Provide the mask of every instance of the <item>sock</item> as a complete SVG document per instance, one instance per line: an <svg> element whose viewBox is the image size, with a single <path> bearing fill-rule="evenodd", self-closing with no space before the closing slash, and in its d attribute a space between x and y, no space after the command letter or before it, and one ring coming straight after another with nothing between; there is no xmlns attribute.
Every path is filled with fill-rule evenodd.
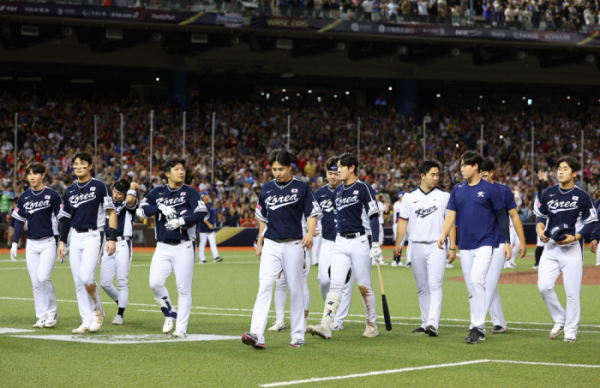
<svg viewBox="0 0 600 388"><path fill-rule="evenodd" d="M170 300L169 297L166 296L162 298L155 298L156 301L159 306L165 317L170 317L174 319L177 319L177 313L175 309L174 309Z"/></svg>
<svg viewBox="0 0 600 388"><path fill-rule="evenodd" d="M333 325L333 320L335 317L336 312L340 304L341 299L341 295L334 293L329 292L325 301L325 306L323 314L322 323L330 326L331 328Z"/></svg>
<svg viewBox="0 0 600 388"><path fill-rule="evenodd" d="M118 313L116 313L122 317L124 316L124 314L125 308L118 308Z"/></svg>

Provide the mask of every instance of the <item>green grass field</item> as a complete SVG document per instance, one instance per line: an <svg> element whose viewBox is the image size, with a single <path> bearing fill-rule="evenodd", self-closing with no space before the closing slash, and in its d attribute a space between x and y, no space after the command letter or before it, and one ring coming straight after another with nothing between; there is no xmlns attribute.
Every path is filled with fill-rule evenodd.
<svg viewBox="0 0 600 388"><path fill-rule="evenodd" d="M394 330L386 333L381 309L377 271L373 272L373 282L377 295L380 336L372 339L360 338L364 328L364 311L359 292L355 291L350 314L342 332L334 332L334 338L327 341L308 335L305 348L289 348L289 329L279 333L266 333L266 351L257 351L241 343L240 336L249 329L253 305L258 287L258 262L252 251L222 252L224 263L196 265L193 292L193 307L187 334L209 334L236 337L232 339L209 341L176 340L160 334L164 319L155 303L148 285L148 276L151 253L135 253L130 278L130 305L125 312L125 326L110 326L117 306L102 293L107 319L101 331L83 337L113 343L86 343L70 332L81 324L69 264L57 264L52 276L59 302L59 320L56 328L6 334L7 328L29 330L35 321L31 285L21 250L18 263L11 262L7 253L0 256L0 333L0 374L0 387L80 386L101 387L132 386L156 387L219 386L257 386L273 383L381 372L369 375L302 383L295 386L456 387L596 387L600 385L600 286L583 286L581 324L577 344L547 339L552 325L551 318L536 286L501 284L499 289L510 329L506 334L494 335L488 330L487 340L476 345L467 345L463 340L469 325L468 295L464 283L447 280L444 285L444 301L439 338L410 334L420 324L415 282L411 270L403 268L382 267ZM310 322L319 322L323 305L318 286L316 267L311 267L310 282L312 297ZM519 271L531 271L533 248L529 248L528 258L517 261ZM446 270L446 278L462 276L458 260L454 269ZM167 283L174 303L177 299L174 277L170 276ZM595 259L586 247L585 265L594 265ZM54 335L64 340L39 339L40 335ZM564 304L564 287L556 286L557 291ZM153 339L169 339L166 343L145 342ZM125 338L136 343L120 344ZM391 249L383 253L391 257Z"/></svg>

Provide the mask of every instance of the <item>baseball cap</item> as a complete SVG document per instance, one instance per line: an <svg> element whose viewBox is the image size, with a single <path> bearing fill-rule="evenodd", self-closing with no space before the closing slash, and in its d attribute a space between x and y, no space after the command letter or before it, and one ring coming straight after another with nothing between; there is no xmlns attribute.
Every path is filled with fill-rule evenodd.
<svg viewBox="0 0 600 388"><path fill-rule="evenodd" d="M210 195L209 191L201 191L200 193L200 197L204 197L206 195Z"/></svg>
<svg viewBox="0 0 600 388"><path fill-rule="evenodd" d="M559 242L565 240L565 234L568 228L568 225L564 224L555 227L550 230L546 230L544 233L545 236L550 238L556 242Z"/></svg>

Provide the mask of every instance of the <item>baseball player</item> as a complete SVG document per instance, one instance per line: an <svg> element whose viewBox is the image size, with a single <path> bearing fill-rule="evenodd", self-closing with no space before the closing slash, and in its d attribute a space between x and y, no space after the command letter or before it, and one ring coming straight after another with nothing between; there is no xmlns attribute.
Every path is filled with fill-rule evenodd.
<svg viewBox="0 0 600 388"><path fill-rule="evenodd" d="M207 240L210 244L211 251L213 256L213 261L217 263L223 260L219 255L216 242L215 223L215 215L210 200L210 194L207 190L200 193L200 197L203 201L208 212L208 219L201 220L198 225L199 227L200 243L198 247L198 255L200 263L206 264L205 251Z"/></svg>
<svg viewBox="0 0 600 388"><path fill-rule="evenodd" d="M497 285L486 282L486 276L490 268L495 250L501 250L505 259L511 255L510 240L510 235L505 207L501 194L497 186L481 179L480 170L483 161L481 155L472 151L468 151L461 156L461 173L465 181L454 186L447 207L448 211L441 236L438 242L438 247L444 250L444 245L449 234L456 222L458 234L460 238L459 245L461 252L461 264L470 300L471 322L471 330L465 341L470 344L476 344L481 340L485 340L485 319L487 314L486 301L486 288L490 287L494 289ZM498 227L502 235L504 245L498 243Z"/></svg>
<svg viewBox="0 0 600 388"><path fill-rule="evenodd" d="M379 231L379 237L378 242L380 246L383 246L384 236L384 231L383 227L384 221L384 215L386 211L385 205L382 201L382 195L376 195L379 212L378 221L379 227L378 225ZM377 262L382 265L387 265L387 263L383 261L383 257L381 257L381 260ZM376 266L377 264L376 260L372 260L372 266Z"/></svg>
<svg viewBox="0 0 600 388"><path fill-rule="evenodd" d="M305 248L310 250L318 218L323 215L308 184L292 177L292 156L287 150L274 149L269 158L269 163L275 179L263 185L256 208L256 215L259 220L259 236L256 253L260 259L259 280L259 288L253 311L250 331L242 336L242 342L257 349L265 349L264 334L271 302L273 285L283 270L290 295L290 307L291 339L290 346L299 347L304 345L304 320L303 271L305 264ZM306 217L308 232L304 234L302 223L302 217Z"/></svg>
<svg viewBox="0 0 600 388"><path fill-rule="evenodd" d="M357 179L358 160L355 154L345 153L338 158L338 167L341 180L343 184L336 187L334 194L334 204L337 214L336 238L331 265L331 280L329 292L326 297L324 311L320 325L309 325L307 331L313 335L317 335L325 339L330 339L337 309L340 305L342 292L348 272L351 268L355 274L358 285L363 298L366 315L366 328L362 336L368 338L376 337L378 333L376 322L375 296L371 285L371 259L381 260L382 253L379 243L379 230L378 217L379 211L373 187ZM371 245L368 237L370 229L374 241Z"/></svg>
<svg viewBox="0 0 600 388"><path fill-rule="evenodd" d="M163 328L163 333L168 334L173 328L176 321L173 337L182 338L187 337L187 330L192 302L192 286L196 247L195 248L196 226L201 220L208 218L208 213L204 202L200 200L198 191L184 184L185 176L185 160L173 158L166 161L163 167L168 180L168 184L154 188L141 202L136 214L143 219L154 216L157 246L150 265L149 282L156 301L165 317ZM169 292L165 286L166 279L174 272L178 293L178 313L169 298Z"/></svg>
<svg viewBox="0 0 600 388"><path fill-rule="evenodd" d="M43 185L46 169L42 163L33 163L27 167L25 171L31 187L20 195L17 205L13 211L12 216L15 221L15 229L10 254L11 260L16 261L18 244L25 226L27 224L26 260L27 268L32 282L34 303L37 320L33 328L50 328L56 325L58 316L56 296L51 276L56 260L57 239L59 231L57 218L61 208L62 200L57 192Z"/></svg>
<svg viewBox="0 0 600 388"><path fill-rule="evenodd" d="M559 184L548 188L544 191L534 209L538 222L536 226L537 232L542 242L546 243L540 262L538 272L538 287L555 324L549 335L551 339L558 337L564 331L564 342L576 342L580 317L580 295L583 266L583 243L582 236L594 233L592 237L592 251L597 250L598 238L595 229L598 219L591 197L584 190L575 185L575 179L581 166L578 160L571 156L564 156L557 160L557 176ZM554 290L555 282L562 272L566 299L566 311L562 306ZM547 225L542 221L547 218Z"/></svg>
<svg viewBox="0 0 600 388"><path fill-rule="evenodd" d="M319 264L320 253L322 242L322 238L323 238L321 233L322 227L320 219L317 223L317 225L315 235L313 238L313 246L310 253L311 259L311 266L315 266Z"/></svg>
<svg viewBox="0 0 600 388"><path fill-rule="evenodd" d="M132 244L131 240L133 233L133 229L132 220L138 206L137 192L138 186L137 182L131 183L125 179L119 179L114 185L112 192L112 196L118 223L117 227L116 250L113 255L104 254L102 258L102 263L100 271L100 284L102 288L108 295L112 299L117 303L118 309L117 313L112 322L113 325L122 325L124 321L124 311L128 305L129 293L129 275L132 257ZM113 282L116 273L118 290L114 287ZM104 225L105 233L109 234L108 225Z"/></svg>
<svg viewBox="0 0 600 388"><path fill-rule="evenodd" d="M102 326L105 315L103 310L100 291L94 276L101 259L105 241L104 225L108 216L109 227L106 245L106 251L108 255L113 255L116 249L117 231L118 222L112 197L106 184L91 177L90 173L92 162L91 154L84 152L79 152L73 158L73 169L78 180L68 187L63 196L63 204L58 216L61 222L60 229L60 241L57 254L62 259L66 259L65 246L68 240L70 241L69 259L74 280L80 314L82 319L82 324L71 332L75 334L84 334L90 332L97 332Z"/></svg>
<svg viewBox="0 0 600 388"><path fill-rule="evenodd" d="M433 336L438 336L438 330L442 307L443 289L443 281L447 258L451 263L455 258L456 248L455 244L456 236L455 227L450 230L450 243L447 252L437 248L437 238L441 234L447 210L447 206L450 195L437 187L440 169L438 163L433 161L422 161L418 167L421 178L421 185L405 195L402 202L397 229L397 242L394 252L399 257L406 230L410 228L410 252L413 272L417 285L422 325L412 332L416 334L424 333Z"/></svg>
<svg viewBox="0 0 600 388"><path fill-rule="evenodd" d="M511 234L511 244L517 247L511 247L511 258L514 251L518 257L522 258L526 253L525 237L522 224L516 209L516 204L513 193L508 186L493 182L495 167L494 162L490 159L486 159L482 161L480 177L498 188L500 192L502 201L507 212L510 221L512 221L512 226L511 228L517 237L514 241ZM502 270L508 261L505 260L500 249L496 249L494 253L490 267L485 279L486 285L486 311L490 312L493 324L492 333L496 334L505 333L508 329L503 310L500 297L497 286ZM502 236L497 234L498 244L502 244ZM496 287L487 286L496 284Z"/></svg>
<svg viewBox="0 0 600 388"><path fill-rule="evenodd" d="M405 267L401 260L402 252L405 245L408 240L408 233L405 234L400 244L398 244L397 237L397 228L400 218L400 214L401 206L404 195L404 193L400 193L398 200L394 203L393 208L393 234L395 243L401 247L397 254L395 248L394 253L392 267ZM406 266L409 267L411 266L410 260L407 256Z"/></svg>

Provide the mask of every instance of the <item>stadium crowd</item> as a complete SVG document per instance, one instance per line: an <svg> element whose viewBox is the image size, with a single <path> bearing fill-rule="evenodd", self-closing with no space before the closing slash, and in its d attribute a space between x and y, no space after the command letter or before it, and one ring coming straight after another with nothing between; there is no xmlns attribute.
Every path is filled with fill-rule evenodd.
<svg viewBox="0 0 600 388"><path fill-rule="evenodd" d="M481 148L480 127L485 127L484 155L493 159L497 167L496 178L513 189L522 221L531 221L535 193L554 182L556 174L555 162L563 153L579 157L581 152L581 130L585 131L585 163L579 185L590 193L595 201L600 198L599 117L597 113L518 111L491 109L455 110L439 107L412 113L404 117L391 107L373 107L356 110L340 102L313 106L288 106L234 101L230 102L212 101L208 103L193 102L187 114L185 153L189 184L201 191L213 188L218 226L255 226L254 209L262 184L271 179L267 159L270 151L287 145L287 114L292 116L290 147L295 157L295 173L298 178L308 181L314 190L325 184L324 161L336 154L356 151L357 115L361 117L360 177L372 185L388 208L401 196L420 184L416 166L423 159L422 130L425 121L427 129L427 158L439 161L444 166L440 186L449 191L460 180L459 156L467 150ZM5 215L10 209L10 200L29 187L24 171L26 164L36 161L48 166L47 185L62 194L74 178L71 158L78 149L94 153L94 115L98 118L97 136L98 168L94 176L110 185L122 176L140 184L140 196L167 181L161 164L170 157L181 154L183 149L182 112L178 104L147 105L136 102L16 95L5 92L0 95L0 126L2 143L0 147L0 211ZM13 188L14 142L14 114L18 112L17 163L17 185ZM211 113L216 112L214 180L211 176ZM531 127L535 127L535 175L532 187L531 148ZM120 116L122 112L125 123L122 169L120 159ZM150 111L154 110L152 171L150 171Z"/></svg>

